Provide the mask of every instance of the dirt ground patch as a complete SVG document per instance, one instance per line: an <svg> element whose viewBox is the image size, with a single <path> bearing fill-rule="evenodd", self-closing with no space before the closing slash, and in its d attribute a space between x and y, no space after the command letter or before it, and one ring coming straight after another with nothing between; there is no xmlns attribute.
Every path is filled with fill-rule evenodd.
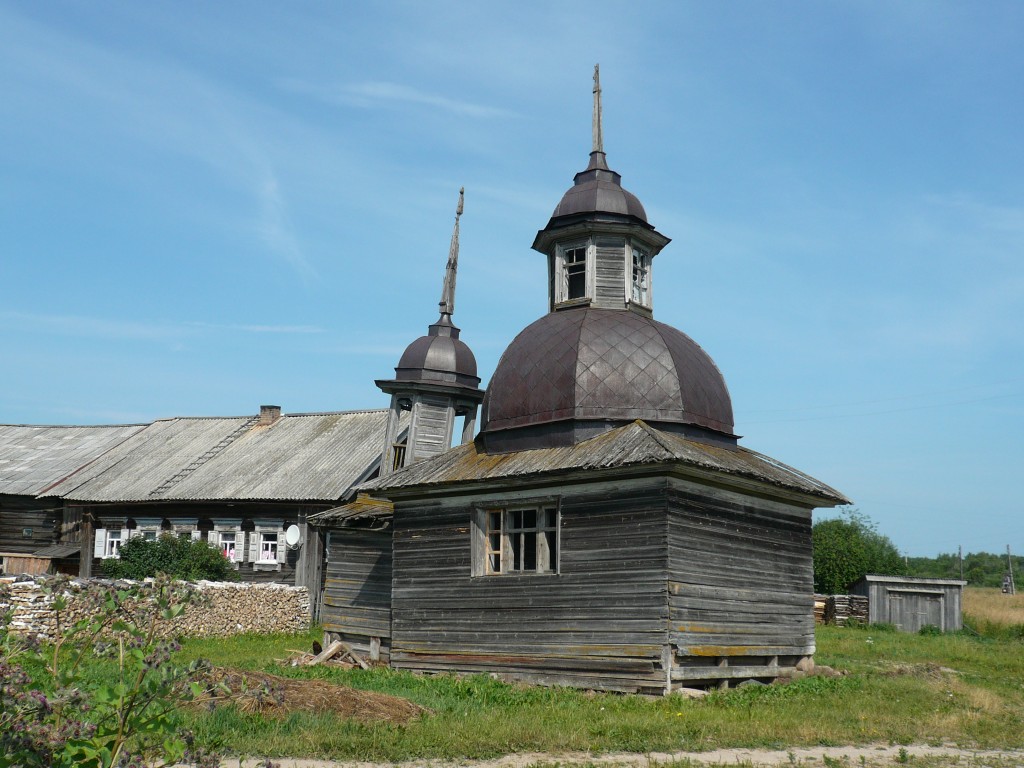
<svg viewBox="0 0 1024 768"><path fill-rule="evenodd" d="M292 712L333 712L344 718L352 718L365 723L386 723L402 725L426 713L426 709L406 699L381 693L354 689L324 680L307 680L288 678L257 671L247 671L217 668L209 674L210 683L222 684L231 692L225 695L227 702L235 704L241 711L272 716L284 716Z"/></svg>

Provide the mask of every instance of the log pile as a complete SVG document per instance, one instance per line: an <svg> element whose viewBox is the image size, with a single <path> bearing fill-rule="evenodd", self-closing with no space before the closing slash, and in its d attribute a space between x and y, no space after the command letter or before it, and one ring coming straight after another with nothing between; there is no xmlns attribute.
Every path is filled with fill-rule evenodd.
<svg viewBox="0 0 1024 768"><path fill-rule="evenodd" d="M832 595L825 598L824 623L844 626L849 623L867 624L869 616L868 607L868 597L856 595Z"/></svg>
<svg viewBox="0 0 1024 768"><path fill-rule="evenodd" d="M171 622L165 622L159 633L164 636L187 637L222 637L249 632L296 632L308 628L310 623L308 588L268 584L209 582L193 583L194 597L183 613ZM55 596L42 589L46 578L0 579L0 613L11 612L9 629L16 634L35 634L44 640L52 639L58 630L58 617L52 606ZM108 580L94 579L69 581L63 594L68 606L59 616L60 627L66 627L81 619L90 617L94 610L83 589L91 582L106 586L138 586L130 582L115 583Z"/></svg>

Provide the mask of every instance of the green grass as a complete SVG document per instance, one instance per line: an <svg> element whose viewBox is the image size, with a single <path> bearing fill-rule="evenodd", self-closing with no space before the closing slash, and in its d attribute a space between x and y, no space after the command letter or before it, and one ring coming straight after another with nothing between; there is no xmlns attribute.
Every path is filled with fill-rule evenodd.
<svg viewBox="0 0 1024 768"><path fill-rule="evenodd" d="M287 648L307 648L320 633L297 636L244 636L230 640L190 640L179 655L182 661L202 655L217 665L263 670L286 676L325 679L357 688L404 696L432 712L404 727L343 721L328 714L294 714L280 719L242 713L231 707L208 712L183 712L184 724L238 754L385 761L434 758L485 758L513 752L699 751L727 747L774 748L883 742L897 744L950 742L981 748L1024 748L1024 647L1020 642L979 638L965 634L934 636L907 635L879 628L859 629L819 627L817 662L847 672L841 677L810 677L786 685L737 689L693 701L674 696L660 699L503 684L487 677L421 676L386 669L358 670L277 667L272 660L288 657Z"/></svg>

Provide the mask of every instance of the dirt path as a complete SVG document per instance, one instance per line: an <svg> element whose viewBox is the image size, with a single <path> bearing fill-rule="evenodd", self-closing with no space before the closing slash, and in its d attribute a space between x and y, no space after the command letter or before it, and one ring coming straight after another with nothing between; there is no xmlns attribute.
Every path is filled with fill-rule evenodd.
<svg viewBox="0 0 1024 768"><path fill-rule="evenodd" d="M971 750L950 746L935 747L920 745L903 747L883 745L860 747L824 747L775 750L727 749L695 753L662 753L638 754L628 753L589 755L584 753L550 754L533 753L510 755L486 761L414 761L396 764L360 762L341 762L286 758L273 761L282 768L381 768L385 766L400 768L522 768L540 764L552 766L596 766L600 768L648 768L673 762L689 761L696 766L721 766L738 765L761 767L800 765L804 766L839 765L870 768L901 765L926 760L928 766L955 766L959 768L1011 768L1024 765L1024 750L1002 751ZM235 760L222 762L223 768L258 768L260 760Z"/></svg>

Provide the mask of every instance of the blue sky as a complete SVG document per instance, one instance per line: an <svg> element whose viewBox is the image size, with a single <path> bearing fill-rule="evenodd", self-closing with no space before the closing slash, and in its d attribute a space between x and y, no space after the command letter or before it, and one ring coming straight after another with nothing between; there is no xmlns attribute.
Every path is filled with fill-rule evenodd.
<svg viewBox="0 0 1024 768"><path fill-rule="evenodd" d="M434 320L459 186L467 188L455 322L475 352L485 382L513 335L546 310L544 258L528 247L590 151L591 67L601 62L607 159L671 243L654 262L655 316L687 332L712 354L729 383L742 444L796 466L843 490L908 555L1024 548L1018 485L1024 458L1024 97L1024 6L1018 3L607 3L400 3L0 2L0 423L125 423L177 415L241 415L273 402L292 412L384 407L373 380L390 376L402 349Z"/></svg>

